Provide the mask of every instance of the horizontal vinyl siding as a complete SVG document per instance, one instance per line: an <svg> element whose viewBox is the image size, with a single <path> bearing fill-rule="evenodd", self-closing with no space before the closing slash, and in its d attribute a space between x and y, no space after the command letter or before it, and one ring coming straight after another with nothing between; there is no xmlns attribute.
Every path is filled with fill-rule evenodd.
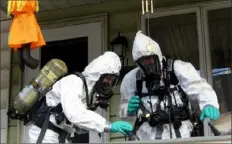
<svg viewBox="0 0 232 144"><path fill-rule="evenodd" d="M1 129L1 143L7 143L7 138L8 122L8 118L7 113L9 96L10 82L10 76L11 58L11 49L8 48L7 44L8 34L4 33L1 33L1 46L0 50L1 54L0 53L1 63L1 78L0 82L1 100Z"/></svg>

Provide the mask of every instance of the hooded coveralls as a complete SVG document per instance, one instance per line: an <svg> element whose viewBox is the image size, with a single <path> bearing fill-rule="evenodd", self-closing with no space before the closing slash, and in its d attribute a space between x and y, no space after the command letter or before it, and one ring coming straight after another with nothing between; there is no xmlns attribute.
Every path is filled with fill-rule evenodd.
<svg viewBox="0 0 232 144"><path fill-rule="evenodd" d="M51 91L46 94L46 104L49 106L56 106L61 103L66 118L70 121L72 125L67 125L66 122L62 123L61 125L57 125L54 113L50 117L50 122L51 122L58 127L70 133L74 132L73 125L79 128L83 133L83 130L92 130L100 133L105 131L103 130L109 126L109 122L104 118L98 114L90 110L87 110L86 101L86 95L85 90L82 79L74 75L70 75L63 78L54 84ZM111 52L105 52L105 53L92 61L85 69L82 73L86 80L87 85L89 93L91 93L95 84L98 80L101 75L106 73L111 74L119 74L121 67L121 63L119 57L115 53ZM28 132L29 136L28 143L36 143L41 130L40 128L34 125L31 125ZM45 143L59 143L58 137L59 135L53 131L47 128L44 138L42 142Z"/></svg>
<svg viewBox="0 0 232 144"><path fill-rule="evenodd" d="M174 72L179 82L179 84L183 90L187 95L189 100L197 101L201 110L208 105L214 106L215 108L219 109L219 106L216 94L215 92L205 79L201 78L197 71L191 63L180 61L182 60L176 60L174 63ZM128 102L133 95L134 97L137 90L136 83L136 74L139 69L139 66L126 74L121 84L120 92L121 94L120 107L119 114L122 119L127 120L132 120L136 117L132 116L129 116L127 112L128 106ZM155 41L145 35L144 36L140 30L136 35L133 45L132 54L134 62L143 56L153 55L154 54L158 55L160 63L162 69L162 61L163 57L159 45ZM158 131L155 127L151 127L148 122L144 122L136 133L140 140L152 140L156 139L156 132ZM182 124L179 130L182 138L186 138L191 136L191 131L193 130L193 126L189 120L182 121ZM162 132L159 132L162 139L169 139L170 137L169 128L169 124L164 124ZM151 96L151 100L153 109L153 113L156 109L157 102L158 100L158 96ZM150 111L150 105L146 102L150 100L148 96L142 98L143 103L146 109ZM180 95L178 91L174 91L176 99L178 105L182 106L183 104L182 100L180 99ZM144 81L142 91L144 93L148 93L148 91ZM172 137L176 138L174 129L172 124ZM172 98L172 102L174 105L175 101L172 93L171 94ZM164 109L164 102L161 102L161 109ZM141 110L139 108L138 115L141 114ZM151 47L146 46L151 43ZM173 87L173 85L170 86Z"/></svg>

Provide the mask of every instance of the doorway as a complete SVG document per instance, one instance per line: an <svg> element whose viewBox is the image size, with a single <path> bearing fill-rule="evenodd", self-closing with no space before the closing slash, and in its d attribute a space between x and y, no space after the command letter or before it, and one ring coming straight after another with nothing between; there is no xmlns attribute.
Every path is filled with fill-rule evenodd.
<svg viewBox="0 0 232 144"><path fill-rule="evenodd" d="M74 72L82 72L84 69L88 64L88 37L80 37L82 38L77 38L65 40L48 42L47 45L41 48L41 61L40 68L42 69L44 65L52 59L59 59L63 61L66 65L68 69L68 74L70 74ZM85 134L75 134L71 137L72 143L89 143L89 133Z"/></svg>
<svg viewBox="0 0 232 144"><path fill-rule="evenodd" d="M65 40L56 41L48 42L47 45L41 48L41 61L40 68L41 68L50 60L55 58L64 61L68 68L68 74L72 73L76 71L81 73L88 64L88 37L80 37L82 38L77 38Z"/></svg>

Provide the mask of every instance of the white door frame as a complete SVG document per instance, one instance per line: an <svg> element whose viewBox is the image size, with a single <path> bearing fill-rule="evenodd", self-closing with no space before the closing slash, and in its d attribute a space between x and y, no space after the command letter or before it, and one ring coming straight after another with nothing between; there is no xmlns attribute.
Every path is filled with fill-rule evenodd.
<svg viewBox="0 0 232 144"><path fill-rule="evenodd" d="M107 16L108 15L104 14L102 15L98 15L89 17L85 17L70 19L68 19L60 21L56 21L44 23L41 24L41 27L44 38L46 42L61 40L76 38L81 37L88 37L88 63L103 53L107 50ZM99 138L98 134L95 132L89 132L89 142L92 143L103 143L108 141L108 134L103 134L101 138ZM40 67L35 70L29 69L27 66L25 69L24 76L23 81L24 79L24 85L28 84L29 81L39 73ZM41 60L40 50L42 50L40 48L31 51L31 55L35 58L39 60ZM108 120L109 114L103 110L96 111ZM24 142L27 138L27 134L25 133L21 135L23 136L22 141ZM23 131L27 131L27 127L24 126Z"/></svg>
<svg viewBox="0 0 232 144"><path fill-rule="evenodd" d="M138 24L138 28L140 26L142 31L145 32L146 28L145 21L148 18L154 18L173 15L184 14L195 12L196 14L197 23L198 43L199 56L200 68L200 74L203 78L207 79L208 83L212 85L212 78L211 65L210 48L209 44L208 25L208 19L207 14L208 10L218 9L222 8L231 7L231 1L229 0L219 0L221 1L207 2L203 2L195 4L188 4L184 5L165 8L161 8L155 9L153 14L147 15L142 15L141 11L138 17L140 24ZM211 136L212 134L210 127L208 125L209 120L205 118L204 125L204 135L207 136Z"/></svg>

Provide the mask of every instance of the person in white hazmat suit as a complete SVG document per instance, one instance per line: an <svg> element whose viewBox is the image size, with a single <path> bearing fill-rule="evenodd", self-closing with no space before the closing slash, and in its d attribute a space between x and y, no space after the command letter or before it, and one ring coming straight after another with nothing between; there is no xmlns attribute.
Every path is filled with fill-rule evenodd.
<svg viewBox="0 0 232 144"><path fill-rule="evenodd" d="M189 101L192 100L197 100L201 111L200 120L204 120L207 117L214 120L218 119L220 115L217 97L215 92L205 79L201 78L195 68L191 63L178 60L168 62L162 54L161 50L158 44L148 36L145 36L140 30L136 35L133 45L132 56L138 67L126 74L121 84L120 93L121 93L120 108L119 114L122 120L127 120L137 118L135 123L134 132L140 140L170 139L171 138L186 138L191 136L191 131L193 130L193 126L189 119L187 108L184 106L185 102L182 94L185 93ZM176 84L173 80L173 76L177 79ZM141 114L146 110L145 116Z"/></svg>
<svg viewBox="0 0 232 144"><path fill-rule="evenodd" d="M60 138L59 132L62 131L68 132L69 134L75 132L79 133L80 132L92 130L99 133L106 132L118 132L125 135L127 131L132 131L132 127L129 123L122 121L118 121L111 123L104 118L98 114L88 109L87 110L86 93L88 90L89 95L94 91L101 95L106 90L111 91L119 74L121 67L121 63L119 57L115 53L111 52L105 52L104 54L98 57L91 62L85 69L82 73L83 76L87 85L87 91L84 86L84 83L81 78L76 75L71 74L62 78L54 84L51 91L46 94L46 105L49 107L55 107L61 103L62 108L62 112L65 117L59 124L57 121L56 115L52 113L49 119L49 125L46 131L42 140L42 143L61 143ZM38 140L41 130L43 124L38 124L34 123L36 124L31 125L28 132L29 136L28 143L34 143ZM39 117L37 122L40 121L40 117Z"/></svg>

